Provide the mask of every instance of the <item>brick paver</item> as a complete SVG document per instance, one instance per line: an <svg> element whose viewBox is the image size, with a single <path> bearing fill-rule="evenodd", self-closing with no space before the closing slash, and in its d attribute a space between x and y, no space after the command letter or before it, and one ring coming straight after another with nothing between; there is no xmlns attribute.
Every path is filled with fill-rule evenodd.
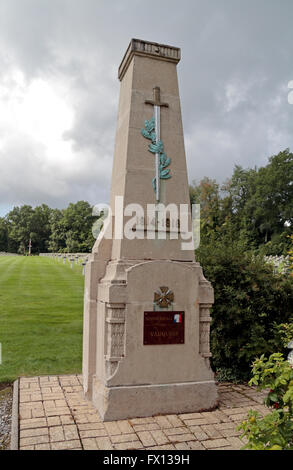
<svg viewBox="0 0 293 470"><path fill-rule="evenodd" d="M65 449L88 450L130 450L135 449L160 450L239 450L245 444L240 438L241 433L236 430L237 425L246 418L249 409L256 409L264 415L268 412L263 403L265 393L258 393L255 389L245 385L219 384L219 405L216 410L173 415L157 416L109 422L102 422L95 408L83 398L82 378L79 374L68 376L50 376L26 378L19 378L19 448L25 450L61 450Z"/></svg>

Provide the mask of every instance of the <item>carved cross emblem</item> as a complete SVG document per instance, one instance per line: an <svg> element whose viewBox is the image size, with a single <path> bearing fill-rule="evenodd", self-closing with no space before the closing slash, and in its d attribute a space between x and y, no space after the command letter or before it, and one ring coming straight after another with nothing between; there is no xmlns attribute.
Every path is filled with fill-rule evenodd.
<svg viewBox="0 0 293 470"><path fill-rule="evenodd" d="M146 100L145 103L153 106L162 107L169 107L169 104L161 102L160 97L160 87L155 87L153 90L153 100Z"/></svg>
<svg viewBox="0 0 293 470"><path fill-rule="evenodd" d="M160 87L155 87L153 90L153 100L148 100L144 102L147 104L153 106L154 110L154 116L155 138L155 142L153 142L152 149L151 151L155 153L155 168L156 172L155 181L154 187L156 195L156 200L159 201L160 199L160 178L165 174L160 175L161 158L161 154L164 154L163 161L166 157L163 148L163 144L161 140L160 134L161 120L160 115L160 111L161 107L168 107L170 106L166 103L161 102L160 95ZM164 161L161 162L164 163ZM169 173L169 171L166 172Z"/></svg>
<svg viewBox="0 0 293 470"><path fill-rule="evenodd" d="M154 303L160 307L165 308L169 307L173 303L174 299L174 293L167 287L163 286L154 293Z"/></svg>

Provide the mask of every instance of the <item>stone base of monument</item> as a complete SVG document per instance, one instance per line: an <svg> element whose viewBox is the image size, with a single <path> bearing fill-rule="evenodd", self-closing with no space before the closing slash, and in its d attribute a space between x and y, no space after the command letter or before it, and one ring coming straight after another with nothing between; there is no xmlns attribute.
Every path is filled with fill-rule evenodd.
<svg viewBox="0 0 293 470"><path fill-rule="evenodd" d="M92 402L97 409L103 421L122 420L126 418L145 417L156 415L196 412L211 410L217 406L218 402L218 395L214 381L191 383L181 383L154 385L124 386L122 387L106 387L95 378L93 380L93 393Z"/></svg>
<svg viewBox="0 0 293 470"><path fill-rule="evenodd" d="M88 381L84 375L84 390L86 397L92 401L103 420L107 421L164 414L195 412L214 408L217 404L217 389L209 362L210 355L209 338L210 317L209 310L213 300L213 290L210 284L204 277L199 263L194 262L158 261L146 261L122 260L109 262L106 267L105 274L98 285L98 297L97 310L93 309L93 317L98 320L91 330L97 332L98 341L94 338L92 343L96 345L96 360L92 367L93 373Z"/></svg>

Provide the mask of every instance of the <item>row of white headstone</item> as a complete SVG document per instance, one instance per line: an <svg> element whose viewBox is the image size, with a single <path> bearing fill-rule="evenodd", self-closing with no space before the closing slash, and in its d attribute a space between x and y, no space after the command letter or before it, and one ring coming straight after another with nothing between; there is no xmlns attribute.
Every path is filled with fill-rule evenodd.
<svg viewBox="0 0 293 470"><path fill-rule="evenodd" d="M59 262L63 260L63 265L67 262L69 262L72 269L74 264L79 265L81 264L83 269L82 270L82 274L85 275L85 267L88 261L88 259L89 253L40 253L39 256L51 258L56 260Z"/></svg>
<svg viewBox="0 0 293 470"><path fill-rule="evenodd" d="M275 274L276 273L285 274L289 272L290 268L290 259L289 255L285 256L275 256L269 255L271 256L265 256L264 258L266 262L272 264L274 269Z"/></svg>

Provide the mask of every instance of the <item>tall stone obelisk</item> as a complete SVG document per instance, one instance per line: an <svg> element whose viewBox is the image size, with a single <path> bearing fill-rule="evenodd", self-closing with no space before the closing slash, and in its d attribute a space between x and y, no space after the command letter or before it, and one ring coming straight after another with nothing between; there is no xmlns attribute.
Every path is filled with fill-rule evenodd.
<svg viewBox="0 0 293 470"><path fill-rule="evenodd" d="M169 413L181 413L209 409L217 405L217 391L209 361L210 355L209 344L210 308L213 302L213 288L204 277L199 263L195 262L193 245L183 245L192 226L180 102L176 67L180 59L180 48L132 39L119 68L121 86L111 190L111 215L107 220L113 224L102 232L96 242L86 270L84 312L83 376L85 394L96 406L104 421ZM125 228L130 222L134 203L142 208L143 216L136 215L137 225L130 230L131 236L125 236ZM187 228L181 233L180 210L178 217L168 216L173 208L187 207ZM149 217L148 205L155 207L154 217ZM163 206L168 208L162 223L160 216ZM180 236L174 236L179 226Z"/></svg>

